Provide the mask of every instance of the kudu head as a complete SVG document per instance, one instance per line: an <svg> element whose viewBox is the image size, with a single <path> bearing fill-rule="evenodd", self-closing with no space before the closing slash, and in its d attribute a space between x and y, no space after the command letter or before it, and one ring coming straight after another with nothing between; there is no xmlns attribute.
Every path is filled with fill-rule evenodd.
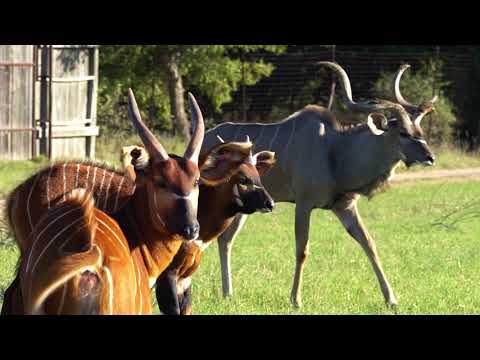
<svg viewBox="0 0 480 360"><path fill-rule="evenodd" d="M400 77L409 66L404 64L397 73L395 77L394 86L394 92L397 103L382 99L359 102L353 101L351 86L348 76L344 70L338 64L331 62L319 62L320 65L324 65L329 67L335 71L339 77L343 89L344 101L350 110L355 111L369 113L367 123L373 135L389 137L392 141L398 152L398 156L408 167L416 163L420 163L427 166L433 165L434 161L434 157L424 138L420 123L424 116L434 110L433 105L437 98L435 96L431 101L423 103L419 106L412 105L405 101L401 95L399 88ZM383 114L378 112L388 111L394 112L395 118L387 120ZM374 121L374 116L381 119L381 125L377 126Z"/></svg>
<svg viewBox="0 0 480 360"><path fill-rule="evenodd" d="M213 147L200 157L201 181L206 186L218 186L222 184L225 191L225 196L231 199L230 206L230 210L234 213L252 214L257 211L264 212L269 212L273 211L274 205L274 201L266 190L261 182L260 177L267 173L271 169L275 162L275 153L268 151L262 151L252 155L252 145L247 134L246 142L230 142L226 143L219 137L220 143ZM231 176L223 181L218 181L218 176L214 173L227 166L232 166Z"/></svg>
<svg viewBox="0 0 480 360"><path fill-rule="evenodd" d="M404 120L400 120L398 125L399 129L401 151L405 158L404 161L408 167L416 162L426 165L433 165L434 161L434 157L425 140L421 126L422 119L428 114L434 110L433 104L439 98L435 95L430 101L426 101L417 106L411 104L404 99L400 91L400 80L405 70L411 66L409 64L401 65L394 78L394 87L393 91L396 102L402 106L408 114L409 121Z"/></svg>
<svg viewBox="0 0 480 360"><path fill-rule="evenodd" d="M197 239L199 232L199 224L197 220L197 208L198 204L200 172L198 166L199 155L204 136L204 123L201 111L193 95L189 93L192 117L192 136L183 157L168 154L160 143L142 121L140 114L133 92L129 88L129 113L132 121L138 132L149 157L144 156L138 151L133 151L131 160L132 166L126 169L137 186L145 189L147 203L145 204L146 214L149 218L154 228L160 231L166 231L171 234L182 238L187 241Z"/></svg>

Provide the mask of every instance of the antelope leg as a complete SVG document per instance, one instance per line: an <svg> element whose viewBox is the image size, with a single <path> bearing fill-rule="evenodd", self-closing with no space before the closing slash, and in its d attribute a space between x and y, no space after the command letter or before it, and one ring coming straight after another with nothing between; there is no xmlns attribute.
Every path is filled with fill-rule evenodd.
<svg viewBox="0 0 480 360"><path fill-rule="evenodd" d="M23 300L21 292L20 282L18 274L10 285L6 290L4 294L3 303L0 315L24 315L23 304Z"/></svg>
<svg viewBox="0 0 480 360"><path fill-rule="evenodd" d="M168 315L180 315L180 307L177 290L177 273L174 271L169 271L167 270L162 273L157 280L155 289L157 301L160 310L163 314Z"/></svg>
<svg viewBox="0 0 480 360"><path fill-rule="evenodd" d="M192 287L191 282L180 296L179 295L180 311L181 315L191 315L192 313Z"/></svg>
<svg viewBox="0 0 480 360"><path fill-rule="evenodd" d="M398 304L398 302L384 272L379 258L374 240L368 233L366 228L363 223L357 208L357 197L352 198L346 198L339 201L334 206L333 211L339 219L349 234L358 242L365 252L371 263L380 284L381 290L388 306L394 306Z"/></svg>
<svg viewBox="0 0 480 360"><path fill-rule="evenodd" d="M221 267L222 281L223 297L233 296L233 290L231 274L231 252L234 240L238 234L241 230L248 216L244 214L238 214L235 218L231 225L226 229L222 235L218 237L218 244L220 259Z"/></svg>
<svg viewBox="0 0 480 360"><path fill-rule="evenodd" d="M309 230L312 207L297 201L295 209L295 229L296 251L296 264L293 284L291 294L291 301L294 306L298 308L302 305L301 295L302 279L305 262L309 254L308 239L309 241Z"/></svg>

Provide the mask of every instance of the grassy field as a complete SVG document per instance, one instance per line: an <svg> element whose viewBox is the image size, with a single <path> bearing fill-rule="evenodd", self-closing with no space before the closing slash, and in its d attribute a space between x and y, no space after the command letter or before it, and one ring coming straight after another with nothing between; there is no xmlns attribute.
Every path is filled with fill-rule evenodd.
<svg viewBox="0 0 480 360"><path fill-rule="evenodd" d="M233 252L233 273L234 297L229 299L222 298L218 252L215 244L207 250L201 267L194 277L194 313L199 314L473 314L480 312L480 289L477 285L480 279L480 222L477 218L480 214L480 187L476 181L444 182L397 185L369 201L361 199L360 208L365 222L376 242L384 268L400 302L396 312L387 309L371 266L362 250L349 236L330 212L319 210L314 211L312 218L310 248L311 255L307 260L303 290L303 309L296 310L290 306L289 297L294 267L293 204L278 204L273 214L251 216L236 242ZM4 197L17 184L48 162L44 159L21 162L0 162L0 198ZM428 168L414 167L409 171L480 167L480 155L447 148L433 149L438 159L436 166ZM18 252L0 223L0 303L4 291L12 277ZM118 166L120 146L139 143L136 135L120 135L100 138L97 144L97 158ZM168 151L182 153L184 145L176 139L162 137L162 142Z"/></svg>
<svg viewBox="0 0 480 360"><path fill-rule="evenodd" d="M194 314L395 314L386 308L375 276L366 256L361 249L348 235L330 212L315 209L312 218L310 248L311 255L307 260L303 290L303 308L297 311L288 303L294 266L293 205L279 203L274 213L251 216L235 243L232 262L233 272L234 298L222 299L217 245L208 248L199 271L194 275ZM460 182L426 182L413 185L398 185L368 201L362 198L360 207L364 220L376 242L384 268L400 302L397 314L476 314L480 312L480 220L480 187L476 181ZM0 290L4 290L11 278L18 253L9 240L0 242Z"/></svg>

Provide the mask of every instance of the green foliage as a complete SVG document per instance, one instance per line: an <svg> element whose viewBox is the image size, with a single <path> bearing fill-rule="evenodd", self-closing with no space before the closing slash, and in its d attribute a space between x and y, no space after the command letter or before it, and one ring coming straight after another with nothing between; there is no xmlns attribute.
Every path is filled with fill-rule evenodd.
<svg viewBox="0 0 480 360"><path fill-rule="evenodd" d="M100 48L100 74L98 108L98 122L105 129L122 130L130 127L127 117L126 102L126 91L128 87L133 87L142 116L148 125L160 131L168 131L172 129L169 97L164 69L159 57L163 54L174 54L178 59L185 89L195 89L208 98L214 111L220 113L222 105L231 100L231 94L238 89L244 76L246 86L254 85L261 79L271 74L273 66L261 60L245 60L242 67L241 55L259 51L263 51L279 54L287 48L283 45L134 45L105 45Z"/></svg>
<svg viewBox="0 0 480 360"><path fill-rule="evenodd" d="M421 102L430 100L433 96L433 82L436 75L436 93L439 97L435 105L435 112L428 115L422 122L422 127L429 141L437 144L448 143L452 141L452 127L455 120L455 109L452 103L445 95L445 89L449 86L448 82L444 80L442 73L443 62L431 60L423 63L418 71L413 72L412 69L408 69L403 75L400 83L401 93L405 99L415 105L419 105ZM373 93L380 98L394 99L393 92L393 81L395 72L383 72L373 86Z"/></svg>

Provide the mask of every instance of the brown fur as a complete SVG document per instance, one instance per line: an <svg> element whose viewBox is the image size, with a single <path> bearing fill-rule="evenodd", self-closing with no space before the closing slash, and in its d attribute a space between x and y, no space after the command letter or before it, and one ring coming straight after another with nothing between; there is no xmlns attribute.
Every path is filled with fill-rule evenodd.
<svg viewBox="0 0 480 360"><path fill-rule="evenodd" d="M198 219L200 224L200 235L199 237L204 245L208 245L224 232L231 224L236 214L230 211L233 194L233 188L239 184L241 178L248 178L257 186L264 188L261 183L260 176L265 174L275 164L273 159L261 153L259 153L257 166L244 162L237 166L237 170L226 183L214 185L208 184L201 185L200 190ZM204 251L196 244L192 242L190 243L183 243L166 271L176 273L177 281L180 281L193 275L198 268ZM209 167L204 156L201 163L201 173L203 178L205 167ZM187 309L180 309L182 314L192 314L192 309L189 304ZM157 297L162 297L162 292L157 290ZM184 294L179 294L180 298Z"/></svg>
<svg viewBox="0 0 480 360"><path fill-rule="evenodd" d="M48 210L32 231L32 237L36 240L21 268L20 279L24 296L25 313L68 314L149 314L151 310L147 271L140 257L130 250L128 242L117 223L103 212L94 207L94 201L86 191L73 193L65 202L60 203ZM68 211L72 211L60 221L55 221L59 215ZM68 246L76 246L73 252L65 251ZM65 226L76 222L73 228L66 230ZM44 227L55 222L48 228Z"/></svg>

